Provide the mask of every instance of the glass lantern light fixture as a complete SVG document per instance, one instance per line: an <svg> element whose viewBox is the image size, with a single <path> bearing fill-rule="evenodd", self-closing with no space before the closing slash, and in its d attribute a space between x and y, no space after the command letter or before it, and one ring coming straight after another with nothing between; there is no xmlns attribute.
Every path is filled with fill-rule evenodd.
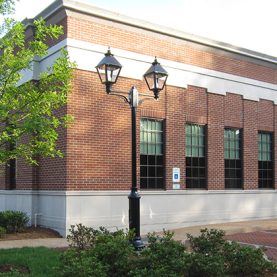
<svg viewBox="0 0 277 277"><path fill-rule="evenodd" d="M105 84L106 88L106 92L109 94L111 90L112 85L116 83L120 73L122 66L113 55L110 50L109 48L106 54L105 52L105 57L100 61L96 67L96 69L102 84Z"/></svg>
<svg viewBox="0 0 277 277"><path fill-rule="evenodd" d="M159 92L164 89L165 85L167 80L168 74L166 71L160 64L157 60L156 56L155 59L151 66L144 75L143 75L148 87L148 89L154 93L154 98L157 99L159 98Z"/></svg>
<svg viewBox="0 0 277 277"><path fill-rule="evenodd" d="M96 67L96 69L102 84L105 84L106 88L106 91L108 94L112 92L112 85L116 83L118 79L122 66L113 55L109 48L104 58L100 61ZM149 90L153 92L155 100L159 98L159 92L163 90L165 86L167 80L168 74L166 70L162 67L155 56L154 61L150 67L143 76L145 80Z"/></svg>

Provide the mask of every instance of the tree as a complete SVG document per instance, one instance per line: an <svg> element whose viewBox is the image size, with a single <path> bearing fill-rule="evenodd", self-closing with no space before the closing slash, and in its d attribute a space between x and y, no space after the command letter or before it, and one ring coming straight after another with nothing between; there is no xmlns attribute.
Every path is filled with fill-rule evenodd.
<svg viewBox="0 0 277 277"><path fill-rule="evenodd" d="M21 78L28 70L32 70L34 63L40 58L47 54L48 47L47 42L57 39L63 32L62 26L52 25L47 25L43 19L35 20L32 27L33 31L31 38L26 39L26 28L21 22L17 22L9 17L3 15L10 15L14 7L14 0L0 0L0 13L3 18L3 25L0 31L0 141L0 164L6 163L11 160L22 158L30 163L36 163L35 157L39 156L50 157L62 156L61 151L57 147L56 143L58 138L58 133L57 129L61 126L67 126L69 117L61 112L59 112L66 103L74 65L70 62L66 51L62 51L59 58L55 62L48 70L40 74L38 80L31 80L27 82L20 82Z"/></svg>

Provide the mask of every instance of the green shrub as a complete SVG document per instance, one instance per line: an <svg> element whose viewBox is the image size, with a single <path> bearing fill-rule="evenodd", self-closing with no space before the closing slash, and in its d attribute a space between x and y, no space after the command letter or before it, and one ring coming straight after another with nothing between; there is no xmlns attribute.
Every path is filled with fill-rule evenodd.
<svg viewBox="0 0 277 277"><path fill-rule="evenodd" d="M83 250L79 251L75 248L73 248L66 251L61 255L60 262L59 271L61 276L68 277L74 276L77 277L107 277L107 270L97 258L93 253L89 253Z"/></svg>
<svg viewBox="0 0 277 277"><path fill-rule="evenodd" d="M225 233L221 230L211 229L210 230L206 229L201 229L199 236L194 236L187 234L191 248L193 252L190 256L189 269L189 277L198 277L202 276L209 277L220 277L225 276L225 260L223 255L222 255L225 243L224 237Z"/></svg>
<svg viewBox="0 0 277 277"><path fill-rule="evenodd" d="M255 248L248 246L242 246L235 242L228 243L228 241L225 245L224 253L227 270L227 272L234 275L238 277L252 277L259 276L264 277L267 272L272 272L276 270L276 265L275 265L264 258L264 254L261 248Z"/></svg>
<svg viewBox="0 0 277 277"><path fill-rule="evenodd" d="M29 219L25 212L18 211L4 211L0 212L0 226L6 229L7 233L11 233L23 231L26 228L29 221Z"/></svg>
<svg viewBox="0 0 277 277"><path fill-rule="evenodd" d="M200 230L200 235L198 236L193 236L189 234L187 234L192 250L197 253L206 254L211 254L216 253L220 254L223 250L223 248L226 242L224 239L225 232L221 230L212 229L208 230L207 228Z"/></svg>
<svg viewBox="0 0 277 277"><path fill-rule="evenodd" d="M225 231L212 229L211 230L203 229L199 237L188 236L193 252L190 267L190 277L199 276L226 276L223 274L239 277L253 277L258 276L265 277L267 272L273 272L276 267L274 264L266 260L261 249L257 249L246 246L242 246L235 242L229 242L224 240ZM220 275L216 275L217 271Z"/></svg>
<svg viewBox="0 0 277 277"><path fill-rule="evenodd" d="M198 237L188 235L192 250L192 252L186 251L185 247L181 242L173 240L173 233L164 231L163 235L159 236L154 233L148 235L148 243L146 247L140 251L136 251L130 241L133 237L134 233L124 233L123 231L111 232L104 228L97 230L79 224L71 227L68 238L70 242L70 249L62 253L60 261L59 271L61 276L70 276L83 277L88 276L97 277L119 277L123 276L130 277L221 277L226 276L231 277L265 277L269 273L273 272L277 268L272 263L267 261L263 256L262 250L248 247L243 247L235 243L231 243L224 240L224 232L220 230L211 230L203 229Z"/></svg>
<svg viewBox="0 0 277 277"><path fill-rule="evenodd" d="M188 270L188 276L191 277L221 277L225 276L224 258L220 255L214 254L216 255L212 255L200 253L191 253L189 257Z"/></svg>
<svg viewBox="0 0 277 277"><path fill-rule="evenodd" d="M0 238L4 236L6 233L6 229L5 228L0 226Z"/></svg>
<svg viewBox="0 0 277 277"><path fill-rule="evenodd" d="M135 255L135 250L132 244L130 244L130 234L122 231L118 231L113 233L104 233L97 235L95 246L92 250L93 253L102 264L103 266L107 268L107 276L112 277L116 277L127 276L131 266L131 259Z"/></svg>
<svg viewBox="0 0 277 277"><path fill-rule="evenodd" d="M83 224L79 224L75 225L71 225L71 227L69 230L70 233L67 237L68 243L69 241L69 246L77 249L82 250L90 248L94 244L96 235L98 231L92 228L84 226Z"/></svg>
<svg viewBox="0 0 277 277"><path fill-rule="evenodd" d="M131 276L141 277L156 276L173 277L186 276L187 267L188 259L188 255L185 251L185 246L180 242L173 240L173 233L164 231L163 236L159 236L154 233L148 235L148 246L141 251L139 256L134 262L135 265L133 270L131 272Z"/></svg>
<svg viewBox="0 0 277 277"><path fill-rule="evenodd" d="M60 270L61 276L74 276L78 277L89 276L103 276L112 277L127 276L130 266L131 257L136 255L133 246L129 243L131 235L122 231L110 232L103 227L98 230L86 227L81 224L75 226L71 226L70 232L72 233L68 237L70 243L71 249L62 254Z"/></svg>

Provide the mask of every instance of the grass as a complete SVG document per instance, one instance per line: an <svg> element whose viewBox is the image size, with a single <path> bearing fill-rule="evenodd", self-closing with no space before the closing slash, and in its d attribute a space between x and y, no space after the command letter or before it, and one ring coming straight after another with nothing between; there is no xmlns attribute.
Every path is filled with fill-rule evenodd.
<svg viewBox="0 0 277 277"><path fill-rule="evenodd" d="M46 276L48 277L53 276L57 276L57 273L55 269L58 265L59 261L59 257L61 252L58 250L50 249L43 247L39 247L33 248L23 247L25 248L9 249L0 249L0 266L5 265L14 265L16 269L16 267L24 266L29 268L31 274L24 274L16 272L8 273L0 273L0 276L22 276L35 277Z"/></svg>

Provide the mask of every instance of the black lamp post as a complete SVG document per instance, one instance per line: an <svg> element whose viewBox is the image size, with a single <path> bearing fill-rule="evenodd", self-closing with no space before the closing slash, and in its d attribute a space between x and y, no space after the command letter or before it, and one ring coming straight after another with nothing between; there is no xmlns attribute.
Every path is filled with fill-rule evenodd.
<svg viewBox="0 0 277 277"><path fill-rule="evenodd" d="M100 79L103 85L105 83L107 94L118 96L123 98L130 105L131 111L132 137L132 184L130 193L128 197L129 199L129 229L135 229L135 237L132 243L137 250L143 247L143 243L140 234L140 196L137 189L137 174L136 151L136 109L139 104L143 102L143 99L139 101L139 96L144 96L145 98L153 98L157 100L159 97L159 92L164 89L168 75L161 65L158 63L156 57L151 66L144 75L144 78L150 91L152 91L154 95L152 96L144 94L139 94L136 88L133 86L128 93L119 91L112 90L112 85L116 83L117 80L122 67L121 65L111 53L109 48L104 57L96 67Z"/></svg>

